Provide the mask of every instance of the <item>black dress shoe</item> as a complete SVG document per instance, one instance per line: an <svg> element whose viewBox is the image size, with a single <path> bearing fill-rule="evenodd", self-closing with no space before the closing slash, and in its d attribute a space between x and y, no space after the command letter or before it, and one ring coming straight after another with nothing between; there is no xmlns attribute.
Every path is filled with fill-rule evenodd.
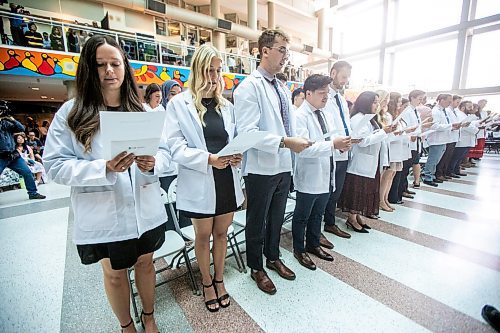
<svg viewBox="0 0 500 333"><path fill-rule="evenodd" d="M405 202L402 200L398 200L398 201L394 203L396 204L402 204Z"/></svg>
<svg viewBox="0 0 500 333"><path fill-rule="evenodd" d="M452 177L448 175L445 175L444 178L448 180L452 179Z"/></svg>
<svg viewBox="0 0 500 333"><path fill-rule="evenodd" d="M417 193L413 191L411 191L407 189L406 191L403 191L411 195L415 195Z"/></svg>
<svg viewBox="0 0 500 333"><path fill-rule="evenodd" d="M407 192L403 192L402 195L403 197L413 199L414 197L414 196Z"/></svg>
<svg viewBox="0 0 500 333"><path fill-rule="evenodd" d="M424 180L423 183L430 186L437 187L438 185L438 184L432 181L430 181Z"/></svg>
<svg viewBox="0 0 500 333"><path fill-rule="evenodd" d="M451 174L450 177L457 179L457 178L461 178L459 175L455 174Z"/></svg>
<svg viewBox="0 0 500 333"><path fill-rule="evenodd" d="M328 261L334 261L334 259L330 254L325 251L320 247L315 247L317 248L307 249L306 248L306 252L313 254L319 258Z"/></svg>
<svg viewBox="0 0 500 333"><path fill-rule="evenodd" d="M320 246L324 247L328 249L333 249L334 247L334 246L321 232L320 237Z"/></svg>
<svg viewBox="0 0 500 333"><path fill-rule="evenodd" d="M440 184L438 183L443 183L444 181L440 179L437 179L437 177L434 181L434 182Z"/></svg>
<svg viewBox="0 0 500 333"><path fill-rule="evenodd" d="M298 261L301 265L311 270L316 270L316 266L307 253L299 253L294 251L294 256Z"/></svg>
<svg viewBox="0 0 500 333"><path fill-rule="evenodd" d="M463 177L468 175L465 173L458 173L457 175Z"/></svg>
<svg viewBox="0 0 500 333"><path fill-rule="evenodd" d="M498 332L500 332L500 312L494 307L489 305L485 305L482 310L481 314L485 321L493 327Z"/></svg>
<svg viewBox="0 0 500 333"><path fill-rule="evenodd" d="M346 221L346 225L348 229L350 228L354 230L355 232L362 233L370 233L365 229L363 228L359 229L355 228L351 223L352 222Z"/></svg>

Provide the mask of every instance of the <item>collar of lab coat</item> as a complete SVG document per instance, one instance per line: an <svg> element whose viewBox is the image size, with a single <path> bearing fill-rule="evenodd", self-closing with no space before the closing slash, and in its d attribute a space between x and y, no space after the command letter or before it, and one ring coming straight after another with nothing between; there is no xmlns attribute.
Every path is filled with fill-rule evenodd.
<svg viewBox="0 0 500 333"><path fill-rule="evenodd" d="M313 106L306 100L304 100L303 104L301 105L301 109L303 106L303 109L311 114L314 120L314 123L321 133L322 131L321 126L315 112L317 109ZM329 125L324 112L324 108L319 109L323 114L323 118L328 131L330 130Z"/></svg>
<svg viewBox="0 0 500 333"><path fill-rule="evenodd" d="M266 96L274 111L278 117L278 119L281 119L281 115L279 101L277 94L274 88L271 83L269 83L259 70L256 69L253 73L254 77L258 79L264 88L265 90ZM287 95L283 89L282 84L279 80L277 80L278 84L278 89L281 89L285 99ZM292 111L291 107L291 103L288 103L289 112Z"/></svg>

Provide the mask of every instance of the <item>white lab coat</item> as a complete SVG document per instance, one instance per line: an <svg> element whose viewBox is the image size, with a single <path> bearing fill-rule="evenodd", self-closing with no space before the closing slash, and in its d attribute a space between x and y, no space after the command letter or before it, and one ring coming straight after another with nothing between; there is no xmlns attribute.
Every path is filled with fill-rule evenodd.
<svg viewBox="0 0 500 333"><path fill-rule="evenodd" d="M406 127L412 127L420 125L422 121L418 112L415 115L415 109L412 105L408 105L402 112L403 112L402 118L401 118L406 124L405 128ZM410 139L409 146L411 151L418 151L418 145L416 139L413 143Z"/></svg>
<svg viewBox="0 0 500 333"><path fill-rule="evenodd" d="M74 103L73 99L64 104L56 114L48 132L43 158L48 177L57 183L71 186L70 198L74 214L75 225L73 239L76 244L92 244L118 241L140 237L143 233L167 222L167 216L161 197L158 175L169 166L170 161L166 149L166 139L162 138L158 152L155 156L156 161L154 171L150 173L142 173L134 162L128 171L118 173L106 171L106 161L103 157L103 150L100 140L101 132L97 132L92 141L92 151L85 154L83 145L77 141L73 132L67 125L67 117Z"/></svg>
<svg viewBox="0 0 500 333"><path fill-rule="evenodd" d="M238 86L234 93L234 100L235 104L234 108L237 129L237 133L242 133L258 131L266 131L270 132L267 138L260 144L255 147L248 150L244 155L242 166L242 172L245 177L247 174L274 175L285 172L292 172L293 167L291 151L287 148L279 149L281 138L286 136L280 112L279 100L275 90L257 69L251 74ZM290 99L287 99L289 113L290 129L290 135L295 137L295 113ZM286 97L285 87L280 83L279 87Z"/></svg>
<svg viewBox="0 0 500 333"><path fill-rule="evenodd" d="M457 109L455 109L455 110L450 107L446 109L446 110L451 123L453 124L459 122L458 118L458 112L461 112ZM454 142L456 143L459 139L460 131L458 130L451 130L449 136L450 134L450 142Z"/></svg>
<svg viewBox="0 0 500 333"><path fill-rule="evenodd" d="M359 131L359 135L366 136L360 143L353 145L352 152L352 156L349 162L347 170L348 173L370 178L374 178L379 164L379 158L382 141L388 136L384 130L380 129L373 131L373 127L371 123L369 123ZM356 113L351 119L352 126L355 127L360 122L363 117L363 113Z"/></svg>
<svg viewBox="0 0 500 333"><path fill-rule="evenodd" d="M460 134L459 139L455 147L476 147L476 136L479 131L478 126L478 121L472 121L469 126L460 128ZM463 111L457 111L457 115L458 121L463 121L467 116Z"/></svg>
<svg viewBox="0 0 500 333"><path fill-rule="evenodd" d="M177 175L178 173L178 168L177 163L171 162L168 169L164 170L164 172L163 173L158 176L160 177L164 177ZM144 109L148 112L164 112L166 111L162 104L160 104L155 108L154 109L147 103L143 103ZM170 156L170 152L168 151L169 156ZM164 129L166 128L165 126Z"/></svg>
<svg viewBox="0 0 500 333"><path fill-rule="evenodd" d="M306 101L299 107L296 112L296 126L297 135L308 139L315 142L314 144L296 155L295 161L294 184L295 189L301 193L318 194L329 193L331 183L335 191L334 173L335 163L332 171L330 164L330 159L333 155L334 150L332 141L325 141L321 127L316 114L314 113L315 109ZM326 127L328 132L333 129L333 120L328 113L323 113Z"/></svg>
<svg viewBox="0 0 500 333"><path fill-rule="evenodd" d="M325 112L329 112L334 122L334 128L341 131L341 136L345 136L344 126L340 115L340 111L335 99L336 91L329 87L329 97L327 103L325 107ZM352 134L351 123L347 102L343 96L339 94L339 99L341 103L342 107L342 111L344 115L344 119L350 135ZM342 153L338 150L335 150L334 155L335 161L347 161L349 157L349 153L350 152L346 151Z"/></svg>
<svg viewBox="0 0 500 333"><path fill-rule="evenodd" d="M176 194L177 198L176 204L178 209L203 214L214 214L216 207L216 193L212 167L208 163L209 154L203 132L203 128L193 101L191 91L187 90L171 99L167 105L166 129L168 146L171 152L173 161L178 164L177 190ZM227 105L221 108L221 112L225 129L228 134L228 142L234 138L235 126L233 119L233 106L229 101L225 101ZM244 199L237 168L232 167L235 196L237 206L241 205Z"/></svg>
<svg viewBox="0 0 500 333"><path fill-rule="evenodd" d="M451 142L451 135L452 123L450 118L449 120L449 124L446 118L445 112L442 107L436 105L432 111L432 115L434 124L430 128L436 132L429 133L426 139L428 146L446 144Z"/></svg>

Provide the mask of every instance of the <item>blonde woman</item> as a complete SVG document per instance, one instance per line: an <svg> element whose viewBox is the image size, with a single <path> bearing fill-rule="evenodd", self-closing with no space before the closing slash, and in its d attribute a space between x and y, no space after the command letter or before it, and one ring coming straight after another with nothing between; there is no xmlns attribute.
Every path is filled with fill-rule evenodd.
<svg viewBox="0 0 500 333"><path fill-rule="evenodd" d="M174 97L167 105L167 130L168 142L174 162L178 163L177 206L183 215L192 219L195 231L195 252L201 272L205 305L210 312L215 312L230 305L230 299L223 282L223 276L227 245L227 230L232 221L234 211L242 204L244 199L236 168L241 162L242 155L220 156L216 154L234 137L233 105L222 97L223 86L221 78L222 58L219 52L213 46L205 44L194 53L188 83L190 89ZM210 240L212 236L213 242L212 250L214 267L213 279L210 273Z"/></svg>

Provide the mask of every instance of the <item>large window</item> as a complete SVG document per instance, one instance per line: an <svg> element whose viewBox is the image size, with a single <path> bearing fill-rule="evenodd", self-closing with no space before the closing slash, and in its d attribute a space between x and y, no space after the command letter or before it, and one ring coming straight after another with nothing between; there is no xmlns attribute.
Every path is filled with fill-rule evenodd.
<svg viewBox="0 0 500 333"><path fill-rule="evenodd" d="M387 33L389 37L394 36L395 40L435 30L460 23L462 4L462 0L397 0L394 5L398 7L398 13L396 19L396 23L394 32Z"/></svg>
<svg viewBox="0 0 500 333"><path fill-rule="evenodd" d="M500 67L499 63L500 55L500 50L497 46L500 39L500 30L479 34L472 37L471 52L466 85L469 88L474 88L492 86L500 86Z"/></svg>
<svg viewBox="0 0 500 333"><path fill-rule="evenodd" d="M378 53L359 58L351 58L345 59L353 66L351 74L349 87L357 89L363 89L375 86L377 85L378 78L379 72L379 60Z"/></svg>
<svg viewBox="0 0 500 333"><path fill-rule="evenodd" d="M420 45L397 50L394 54L394 70L392 75L393 79L392 84L395 88L403 92L408 92L409 90L418 89L429 91L449 90L452 85L454 70L455 56L457 44L457 39L447 41L430 43L424 46Z"/></svg>
<svg viewBox="0 0 500 333"><path fill-rule="evenodd" d="M475 18L479 18L500 14L500 1L498 0L477 0L477 6L476 11Z"/></svg>

